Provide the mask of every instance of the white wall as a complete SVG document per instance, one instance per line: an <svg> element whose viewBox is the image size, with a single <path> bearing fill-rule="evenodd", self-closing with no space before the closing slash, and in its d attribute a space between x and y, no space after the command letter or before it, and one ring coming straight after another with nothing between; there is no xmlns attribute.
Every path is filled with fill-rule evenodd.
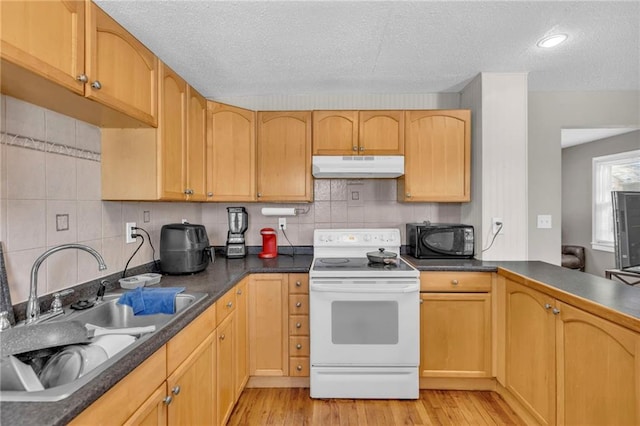
<svg viewBox="0 0 640 426"><path fill-rule="evenodd" d="M528 244L529 258L533 260L541 260L560 265L561 249L562 186L561 145L561 128L567 128L636 126L640 124L640 91L598 91L594 92L530 92L529 97L528 192ZM552 214L553 229L536 229L536 218L538 214Z"/></svg>
<svg viewBox="0 0 640 426"><path fill-rule="evenodd" d="M476 230L476 257L486 260L527 260L527 229L526 225L527 207L527 75L523 73L482 73L471 82L462 92L461 107L472 109L473 126L472 135L472 203L462 205L461 217L463 221L473 224ZM483 253L482 248L488 248L493 238L491 222L494 217L503 219L504 233L497 236L492 246Z"/></svg>

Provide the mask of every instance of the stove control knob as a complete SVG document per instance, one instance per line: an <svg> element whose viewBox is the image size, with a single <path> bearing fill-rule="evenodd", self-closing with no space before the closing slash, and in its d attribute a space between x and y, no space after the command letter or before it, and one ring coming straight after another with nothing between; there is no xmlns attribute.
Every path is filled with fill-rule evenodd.
<svg viewBox="0 0 640 426"><path fill-rule="evenodd" d="M369 234L365 234L363 237L363 240L367 242L371 240L371 236Z"/></svg>

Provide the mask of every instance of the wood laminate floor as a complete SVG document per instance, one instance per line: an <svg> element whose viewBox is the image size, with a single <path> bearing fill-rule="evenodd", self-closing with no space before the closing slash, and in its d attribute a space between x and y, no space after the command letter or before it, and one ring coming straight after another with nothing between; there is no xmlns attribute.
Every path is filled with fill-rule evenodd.
<svg viewBox="0 0 640 426"><path fill-rule="evenodd" d="M227 424L228 426L243 425L319 425L389 426L402 425L519 425L524 423L520 419L497 393L488 391L455 391L421 390L419 400L361 400L339 399L318 400L309 398L309 388L247 388L243 392Z"/></svg>

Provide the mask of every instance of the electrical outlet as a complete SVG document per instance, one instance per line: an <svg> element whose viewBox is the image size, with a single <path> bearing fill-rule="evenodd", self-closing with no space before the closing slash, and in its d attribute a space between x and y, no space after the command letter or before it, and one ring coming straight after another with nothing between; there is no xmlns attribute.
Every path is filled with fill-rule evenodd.
<svg viewBox="0 0 640 426"><path fill-rule="evenodd" d="M492 217L492 234L495 235L496 233L500 234L504 234L504 224L503 219L498 217L494 217L493 219Z"/></svg>
<svg viewBox="0 0 640 426"><path fill-rule="evenodd" d="M284 217L282 217L278 219L278 229L285 230L286 230L286 226L287 226L286 222L286 218Z"/></svg>
<svg viewBox="0 0 640 426"><path fill-rule="evenodd" d="M537 228L540 229L548 229L552 228L552 216L550 215L538 215L537 218Z"/></svg>
<svg viewBox="0 0 640 426"><path fill-rule="evenodd" d="M127 244L136 242L136 237L131 236L136 233L134 229L132 229L136 227L136 223L134 222L127 222L125 225L125 234L126 242Z"/></svg>

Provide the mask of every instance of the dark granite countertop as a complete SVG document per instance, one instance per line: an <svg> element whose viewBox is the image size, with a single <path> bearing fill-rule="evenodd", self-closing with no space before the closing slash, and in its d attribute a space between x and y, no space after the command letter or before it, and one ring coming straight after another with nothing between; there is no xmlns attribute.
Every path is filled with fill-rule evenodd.
<svg viewBox="0 0 640 426"><path fill-rule="evenodd" d="M0 425L62 425L66 424L133 370L204 311L245 276L254 273L308 273L312 260L312 255L297 255L293 257L281 255L274 259L260 259L254 254L242 259L227 259L223 257L216 257L214 264L209 266L207 270L197 274L181 276L163 276L160 287L186 286L186 292L206 292L208 296L156 333L120 361L103 372L93 380L65 399L55 402L0 402Z"/></svg>
<svg viewBox="0 0 640 426"><path fill-rule="evenodd" d="M44 424L49 425L66 424L140 364L205 310L245 276L254 273L308 273L313 257L310 253L293 257L281 255L275 259L260 259L253 254L243 259L227 259L220 257L204 272L186 276L163 276L161 286L185 286L188 292L205 292L208 296L155 334L115 365L107 369L85 386L66 399L56 402L0 402L0 420L1 424L22 425ZM421 260L403 254L404 259L421 271L465 271L496 272L501 268L532 280L538 281L560 292L568 294L619 312L630 317L631 322L640 324L640 289L592 275L541 262L529 261L499 261L491 262L472 259L450 260Z"/></svg>

